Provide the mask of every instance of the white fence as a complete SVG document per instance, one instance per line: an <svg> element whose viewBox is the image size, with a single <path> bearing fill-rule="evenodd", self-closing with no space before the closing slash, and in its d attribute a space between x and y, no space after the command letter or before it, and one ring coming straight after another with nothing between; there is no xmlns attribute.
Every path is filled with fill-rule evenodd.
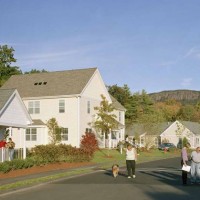
<svg viewBox="0 0 200 200"><path fill-rule="evenodd" d="M3 147L1 148L0 149L0 162L9 161L10 160L8 150L8 149ZM15 149L14 154L14 158L17 159L23 159L23 149L21 148L17 149Z"/></svg>

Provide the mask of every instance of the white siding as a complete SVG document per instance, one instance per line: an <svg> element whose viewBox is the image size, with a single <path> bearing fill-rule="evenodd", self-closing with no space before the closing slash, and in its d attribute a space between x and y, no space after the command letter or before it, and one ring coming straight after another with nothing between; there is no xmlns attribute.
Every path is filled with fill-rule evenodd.
<svg viewBox="0 0 200 200"><path fill-rule="evenodd" d="M0 123L3 124L10 124L8 125L15 127L13 126L20 127L26 127L29 122L28 121L27 115L25 113L24 109L22 109L22 106L20 100L19 100L16 95L12 100L9 105L6 109L3 114L0 118Z"/></svg>
<svg viewBox="0 0 200 200"><path fill-rule="evenodd" d="M68 141L64 142L67 144L70 144L74 146L77 146L78 143L77 138L78 131L77 122L78 119L77 114L77 97L72 97L70 98L63 98L47 99L43 99L39 100L40 102L40 114L33 114L31 115L32 119L40 119L45 123L47 123L48 120L52 118L56 118L57 121L59 126L66 128L68 128ZM65 113L59 113L59 101L60 99L64 99L65 101ZM31 100L27 101L28 100L24 101L24 102L27 108L28 108L28 102Z"/></svg>
<svg viewBox="0 0 200 200"><path fill-rule="evenodd" d="M89 82L87 86L83 92L81 96L84 97L89 97L91 99L100 100L101 102L101 94L103 94L110 103L111 101L111 100L107 90L98 71L99 70L97 70L92 78Z"/></svg>
<svg viewBox="0 0 200 200"><path fill-rule="evenodd" d="M195 135L188 129L183 126L182 124L176 121L177 122L175 122L167 129L161 134L161 140L167 139L170 142L177 146L177 145L179 142L179 138L183 138L186 137L190 143L192 147L194 147L194 143L195 143L194 139ZM180 128L181 132L177 130L179 129L178 128L177 123L178 123ZM178 133L180 132L180 134Z"/></svg>

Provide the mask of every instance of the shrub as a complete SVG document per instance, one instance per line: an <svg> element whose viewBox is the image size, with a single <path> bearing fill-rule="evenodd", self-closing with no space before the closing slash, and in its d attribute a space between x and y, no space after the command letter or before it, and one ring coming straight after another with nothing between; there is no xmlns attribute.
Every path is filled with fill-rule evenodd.
<svg viewBox="0 0 200 200"><path fill-rule="evenodd" d="M33 148L33 156L42 161L42 163L55 162L60 161L60 158L62 154L61 153L61 148L59 148L59 145L50 144L48 145L39 145Z"/></svg>
<svg viewBox="0 0 200 200"><path fill-rule="evenodd" d="M6 162L0 163L0 171L4 173L5 173L9 172L12 168L11 164L10 166L10 161L4 161Z"/></svg>
<svg viewBox="0 0 200 200"><path fill-rule="evenodd" d="M15 159L11 161L10 160L10 165L12 169L23 169L26 161L27 160Z"/></svg>
<svg viewBox="0 0 200 200"><path fill-rule="evenodd" d="M33 147L32 155L34 158L35 162L38 162L37 165L54 162L59 162L63 161L68 162L76 162L89 161L91 158L91 151L90 151L86 148L80 148L73 147L70 145L63 144L55 145L52 144L48 145L39 145L34 148Z"/></svg>
<svg viewBox="0 0 200 200"><path fill-rule="evenodd" d="M92 133L84 133L86 134L82 136L80 148L81 148L86 155L87 153L89 157L92 157L94 153L98 148L98 141L96 139L95 135Z"/></svg>

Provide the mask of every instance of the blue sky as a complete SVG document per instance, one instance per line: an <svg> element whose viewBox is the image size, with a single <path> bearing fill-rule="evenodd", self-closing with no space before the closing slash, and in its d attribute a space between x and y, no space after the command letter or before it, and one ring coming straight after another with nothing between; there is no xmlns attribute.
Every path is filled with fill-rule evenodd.
<svg viewBox="0 0 200 200"><path fill-rule="evenodd" d="M120 86L127 84L130 88L132 92L137 92L143 89L148 93L166 90L185 89L200 90L200 0L45 0L0 0L0 45L6 44L15 48L15 57L17 60L17 64L23 72L33 69L44 69L50 71L56 71L94 67L98 67L104 81L108 85L112 85L116 84Z"/></svg>

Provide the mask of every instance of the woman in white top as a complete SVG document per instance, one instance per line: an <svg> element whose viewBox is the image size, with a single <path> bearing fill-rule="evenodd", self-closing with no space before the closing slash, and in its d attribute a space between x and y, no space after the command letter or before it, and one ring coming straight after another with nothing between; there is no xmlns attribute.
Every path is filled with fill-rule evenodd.
<svg viewBox="0 0 200 200"><path fill-rule="evenodd" d="M135 167L137 158L137 154L136 149L131 146L133 145L128 144L126 151L126 163L128 174L128 178L132 178L130 177L134 178L136 177L135 174Z"/></svg>

